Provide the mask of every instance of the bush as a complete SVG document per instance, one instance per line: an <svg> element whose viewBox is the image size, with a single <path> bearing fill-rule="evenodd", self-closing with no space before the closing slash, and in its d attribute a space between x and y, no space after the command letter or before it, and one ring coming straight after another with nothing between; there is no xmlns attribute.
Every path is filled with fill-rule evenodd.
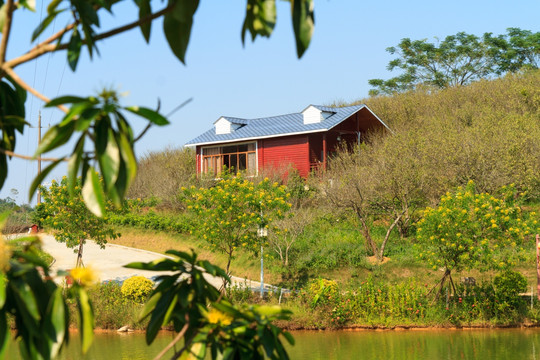
<svg viewBox="0 0 540 360"><path fill-rule="evenodd" d="M509 308L507 310L517 310L524 304L524 300L518 295L527 290L527 280L521 273L509 270L500 274L495 277L493 282L495 289L495 294L499 303L499 307Z"/></svg>
<svg viewBox="0 0 540 360"><path fill-rule="evenodd" d="M117 329L123 326L127 325L131 328L138 329L143 329L146 325L148 321L139 322L138 317L143 305L124 297L121 290L121 285L115 281L110 281L95 286L90 289L88 293L94 309L95 317L95 327L102 329ZM78 322L78 317L73 313L72 319ZM71 311L75 312L75 304L72 304Z"/></svg>
<svg viewBox="0 0 540 360"><path fill-rule="evenodd" d="M150 293L153 289L154 283L150 280L142 276L134 276L126 280L125 280L121 288L122 295L128 299L132 300L139 303L143 303L147 298Z"/></svg>

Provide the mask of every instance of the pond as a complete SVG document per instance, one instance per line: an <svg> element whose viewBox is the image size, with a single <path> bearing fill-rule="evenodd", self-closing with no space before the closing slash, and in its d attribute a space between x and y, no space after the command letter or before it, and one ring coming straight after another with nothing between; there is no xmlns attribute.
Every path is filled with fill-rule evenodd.
<svg viewBox="0 0 540 360"><path fill-rule="evenodd" d="M394 331L341 331L313 332L307 331L293 332L297 345L289 349L290 359L307 360L361 359L378 360L479 359L502 360L525 359L540 360L540 329L499 329L495 330L416 330ZM159 336L151 347L146 347L143 333L118 334L114 333L98 333L89 354L82 359L78 351L77 341L72 342L69 348L65 349L60 359L65 360L85 359L97 360L110 359L135 360L152 359L171 339L171 334L165 333ZM13 344L8 353L8 359L20 359ZM77 334L73 334L75 341Z"/></svg>

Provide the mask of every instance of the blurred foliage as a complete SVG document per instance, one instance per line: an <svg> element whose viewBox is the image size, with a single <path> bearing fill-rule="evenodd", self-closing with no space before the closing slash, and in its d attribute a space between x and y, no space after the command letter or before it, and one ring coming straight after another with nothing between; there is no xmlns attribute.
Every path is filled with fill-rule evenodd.
<svg viewBox="0 0 540 360"><path fill-rule="evenodd" d="M276 306L233 306L206 279L204 274L223 278L230 282L225 271L212 265L207 261L197 260L197 255L170 250L166 252L175 259L165 259L148 263L132 263L126 266L130 268L152 271L167 271L173 273L168 275L158 275L157 280L158 285L152 292L141 314L141 320L150 318L146 331L146 342L151 344L162 326L172 325L177 335L167 348L170 348L180 340L184 339L182 347L175 350L174 358L187 355L197 359L204 359L207 353L213 358L234 359L289 359L282 342L282 336L291 344L295 342L290 334L274 325L271 321L287 319L291 313Z"/></svg>
<svg viewBox="0 0 540 360"><path fill-rule="evenodd" d="M9 215L3 228L1 229L4 234L9 234L26 233L31 225L32 218L34 209L30 205L26 204L20 205L16 204L15 199L8 197L0 200L0 213L3 213L9 211Z"/></svg>
<svg viewBox="0 0 540 360"><path fill-rule="evenodd" d="M19 340L19 350L23 359L50 359L55 358L62 348L70 339L69 331L70 315L66 298L71 298L76 304L77 313L79 318L79 329L83 352L87 351L93 340L93 311L86 290L86 284L78 277L71 288L65 290L52 280L48 264L39 256L40 242L38 237L31 237L21 237L7 242L1 237L0 242L0 359L4 358L6 349L11 333L8 324L8 317L14 320L16 331L15 337ZM6 221L3 215L1 222Z"/></svg>

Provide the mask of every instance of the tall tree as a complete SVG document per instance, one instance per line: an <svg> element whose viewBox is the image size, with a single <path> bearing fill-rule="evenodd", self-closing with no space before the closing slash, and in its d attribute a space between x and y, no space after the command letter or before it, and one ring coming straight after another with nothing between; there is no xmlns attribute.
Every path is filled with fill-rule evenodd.
<svg viewBox="0 0 540 360"><path fill-rule="evenodd" d="M386 49L390 54L398 56L389 63L387 67L388 71L402 70L401 74L388 80L378 79L372 79L367 82L375 88L370 91L370 95L390 94L413 90L419 86L426 86L442 89L452 86L466 85L474 81L510 72L515 72L524 68L538 68L540 60L540 32L535 33L517 28L509 28L508 33L504 35L494 36L490 33L485 33L482 38L463 32L448 36L443 41L430 42L426 39L420 40L412 40L406 37L395 47L390 47Z"/></svg>
<svg viewBox="0 0 540 360"><path fill-rule="evenodd" d="M515 28L507 28L507 34L494 37L491 32L484 34L484 42L489 45L489 53L496 64L496 74L503 74L507 72L515 72L524 69L538 69L540 65L540 32L533 33L532 31Z"/></svg>
<svg viewBox="0 0 540 360"><path fill-rule="evenodd" d="M41 191L43 202L37 205L34 214L34 219L48 229L53 231L56 240L65 243L68 248L76 248L77 257L75 267L79 267L83 266L83 248L87 239L92 239L103 249L108 240L116 238L119 235L106 223L105 218L98 217L90 212L84 204L81 192L80 179L78 179L73 196L69 195L67 177L64 177L60 182L53 180L49 187L40 187ZM109 208L113 205L109 203Z"/></svg>

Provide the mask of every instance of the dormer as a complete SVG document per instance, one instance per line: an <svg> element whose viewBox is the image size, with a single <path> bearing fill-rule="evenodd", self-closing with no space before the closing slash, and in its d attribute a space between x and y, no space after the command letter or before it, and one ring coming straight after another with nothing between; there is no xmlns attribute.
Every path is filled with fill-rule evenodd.
<svg viewBox="0 0 540 360"><path fill-rule="evenodd" d="M333 115L333 113L331 112L323 111L312 105L311 105L306 108L306 109L302 111L303 119L303 123L306 124L310 124L319 123L326 119L327 118Z"/></svg>
<svg viewBox="0 0 540 360"><path fill-rule="evenodd" d="M215 131L217 135L222 134L229 134L235 130L242 126L242 124L239 124L231 122L231 121L224 117L220 117L219 119L214 122L215 130Z"/></svg>

